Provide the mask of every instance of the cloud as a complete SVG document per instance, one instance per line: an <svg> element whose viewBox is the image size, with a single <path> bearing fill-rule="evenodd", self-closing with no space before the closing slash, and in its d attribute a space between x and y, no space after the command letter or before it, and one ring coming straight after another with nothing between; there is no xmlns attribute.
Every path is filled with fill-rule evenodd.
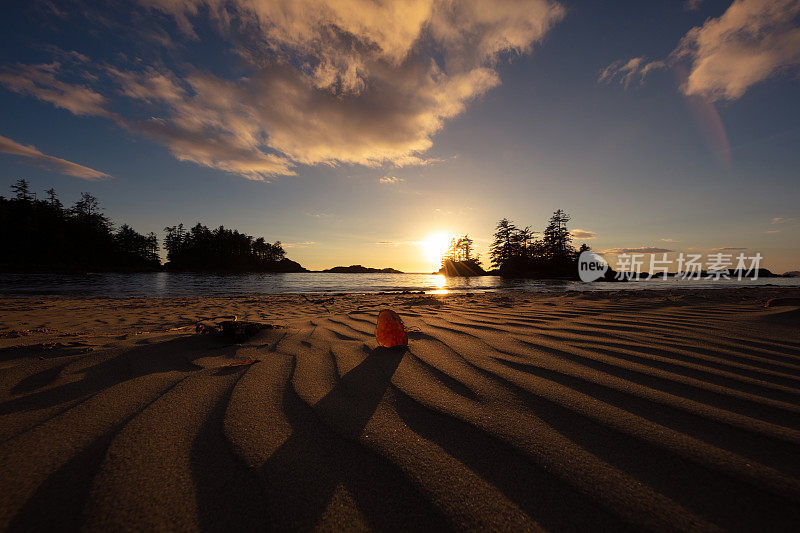
<svg viewBox="0 0 800 533"><path fill-rule="evenodd" d="M147 66L140 72L124 71L109 65L105 70L106 74L119 86L119 91L124 95L130 98L150 102L160 101L167 102L179 102L187 98L187 91L181 86L181 82L173 73L168 71L162 72L151 66Z"/></svg>
<svg viewBox="0 0 800 533"><path fill-rule="evenodd" d="M743 251L749 249L745 247L721 247L719 248L712 248L711 251L719 252L722 251Z"/></svg>
<svg viewBox="0 0 800 533"><path fill-rule="evenodd" d="M87 180L94 181L110 178L110 175L70 161L45 154L40 151L32 145L24 145L4 136L0 136L0 152L22 157L48 168L55 170L64 174Z"/></svg>
<svg viewBox="0 0 800 533"><path fill-rule="evenodd" d="M374 243L375 245L396 247L399 246L423 246L427 244L425 241L379 241Z"/></svg>
<svg viewBox="0 0 800 533"><path fill-rule="evenodd" d="M778 229L775 230L767 230L763 233L770 234L780 233L782 231Z"/></svg>
<svg viewBox="0 0 800 533"><path fill-rule="evenodd" d="M16 65L3 69L0 73L0 84L12 91L24 95L31 96L77 115L112 116L105 108L107 101L105 97L89 88L82 85L68 83L57 79L55 74L61 69L61 64L57 62L48 64L26 65Z"/></svg>
<svg viewBox="0 0 800 533"><path fill-rule="evenodd" d="M579 229L574 229L576 230L571 231L571 236L577 239L592 239L596 237L596 233L591 231Z"/></svg>
<svg viewBox="0 0 800 533"><path fill-rule="evenodd" d="M673 54L676 59L690 62L691 70L683 89L686 94L701 94L713 99L735 99L741 97L751 86L768 78L782 69L800 64L800 30L797 26L797 17L800 13L800 0L736 0L721 17L707 20L703 26L691 29L681 41Z"/></svg>
<svg viewBox="0 0 800 533"><path fill-rule="evenodd" d="M660 240L663 242L667 242L676 243L681 242L681 241L671 238L661 238Z"/></svg>
<svg viewBox="0 0 800 533"><path fill-rule="evenodd" d="M108 109L126 109L124 117L110 117L127 128L141 133L166 146L177 159L257 179L294 174L297 165L414 165L428 163L424 155L433 145L433 137L449 120L464 112L469 103L500 84L497 62L510 53L528 53L566 13L563 7L551 0L499 0L489 6L481 0L409 0L405 2L366 2L359 0L140 0L144 17L168 16L175 20L188 49L197 38L196 27L215 28L240 60L235 76L209 71L206 66L191 63L198 55L186 53L172 70L163 64L137 62L104 66L100 75L105 84L102 93L65 80L72 71L62 66L16 66L17 73L0 81L14 91L31 95L82 115L110 116ZM181 45L170 50L180 55Z"/></svg>
<svg viewBox="0 0 800 533"><path fill-rule="evenodd" d="M800 63L800 29L797 25L800 12L800 0L735 0L720 17L707 19L703 25L691 28L665 60L650 62L639 56L628 61L617 61L608 66L601 74L599 81L604 82L617 78L626 87L636 80L641 81L653 69L686 63L689 69L681 86L683 94L702 96L712 101L722 99L731 100L738 99L751 87L781 72L795 70Z"/></svg>
<svg viewBox="0 0 800 533"><path fill-rule="evenodd" d="M646 76L652 71L666 68L664 61L649 61L644 57L636 57L626 61L618 60L607 66L601 73L598 79L599 83L608 84L617 79L626 90L632 84L641 85L644 81Z"/></svg>
<svg viewBox="0 0 800 533"><path fill-rule="evenodd" d="M283 243L282 241L281 245L285 248L305 248L309 246L315 245L317 243L314 241L302 241L304 242L290 243Z"/></svg>
<svg viewBox="0 0 800 533"><path fill-rule="evenodd" d="M637 253L648 254L665 253L669 253L675 251L669 249L654 247L638 247L636 248L614 248L603 250L598 253L605 254L603 253L614 254L626 254Z"/></svg>
<svg viewBox="0 0 800 533"><path fill-rule="evenodd" d="M384 176L379 179L379 183L393 185L405 182L405 179L392 176Z"/></svg>
<svg viewBox="0 0 800 533"><path fill-rule="evenodd" d="M792 222L796 219L792 218L780 217L776 217L771 220L770 224L773 225L783 224Z"/></svg>
<svg viewBox="0 0 800 533"><path fill-rule="evenodd" d="M695 11L699 9L703 1L704 0L685 0L684 5L684 9L691 11Z"/></svg>

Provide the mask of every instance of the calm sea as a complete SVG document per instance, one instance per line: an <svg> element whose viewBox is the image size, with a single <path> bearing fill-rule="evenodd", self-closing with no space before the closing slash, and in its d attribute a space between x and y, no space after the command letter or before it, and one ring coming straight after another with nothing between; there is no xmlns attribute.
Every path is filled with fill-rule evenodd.
<svg viewBox="0 0 800 533"><path fill-rule="evenodd" d="M423 291L428 293L473 292L519 290L538 291L703 288L717 288L743 286L800 286L800 278L766 278L753 281L661 280L615 283L585 283L573 281L507 280L493 276L466 278L446 278L442 276L426 274L354 274L306 273L225 275L189 274L158 272L133 274L43 275L0 275L0 295L10 296L33 295L59 295L77 297L172 297L195 296L229 296L241 294L312 293L362 293L412 291Z"/></svg>

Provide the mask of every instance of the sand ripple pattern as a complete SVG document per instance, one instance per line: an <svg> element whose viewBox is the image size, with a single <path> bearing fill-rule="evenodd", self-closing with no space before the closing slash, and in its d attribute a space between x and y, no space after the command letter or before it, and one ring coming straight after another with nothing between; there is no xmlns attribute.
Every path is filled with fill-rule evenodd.
<svg viewBox="0 0 800 533"><path fill-rule="evenodd" d="M236 346L174 328L135 334L135 326L114 336L84 333L51 348L36 342L0 349L0 527L4 530L359 530L795 530L800 522L800 339L796 308L764 310L753 303L492 295L450 298L379 296L351 298L326 306L305 303L273 305L269 316L284 325ZM373 336L377 312L386 305L398 311L412 331L407 351L379 349ZM126 308L109 306L110 320L125 323ZM233 367L230 363L253 359L255 364ZM248 305L236 300L240 315Z"/></svg>

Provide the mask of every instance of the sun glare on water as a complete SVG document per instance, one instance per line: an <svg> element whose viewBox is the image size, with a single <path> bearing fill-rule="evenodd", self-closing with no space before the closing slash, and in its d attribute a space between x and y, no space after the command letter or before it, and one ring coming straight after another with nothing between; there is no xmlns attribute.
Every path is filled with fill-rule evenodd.
<svg viewBox="0 0 800 533"><path fill-rule="evenodd" d="M427 236L421 243L426 259L428 260L438 269L443 256L447 251L450 245L451 237L449 234L443 232L439 232Z"/></svg>

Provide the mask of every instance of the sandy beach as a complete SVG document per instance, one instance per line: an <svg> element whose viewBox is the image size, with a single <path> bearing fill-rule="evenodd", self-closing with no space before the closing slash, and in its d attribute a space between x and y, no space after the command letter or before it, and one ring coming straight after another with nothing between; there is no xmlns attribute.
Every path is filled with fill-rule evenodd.
<svg viewBox="0 0 800 533"><path fill-rule="evenodd" d="M53 297L6 298L0 307L0 530L434 530L795 530L800 522L800 307L800 289L761 289L435 295L338 295L329 300L299 295L176 299L76 299ZM195 332L195 321L222 315L276 325L238 344ZM408 350L378 348L374 335L377 313L386 307L399 312L410 332Z"/></svg>

